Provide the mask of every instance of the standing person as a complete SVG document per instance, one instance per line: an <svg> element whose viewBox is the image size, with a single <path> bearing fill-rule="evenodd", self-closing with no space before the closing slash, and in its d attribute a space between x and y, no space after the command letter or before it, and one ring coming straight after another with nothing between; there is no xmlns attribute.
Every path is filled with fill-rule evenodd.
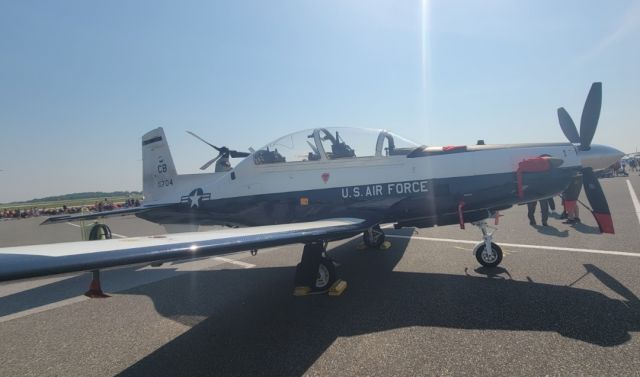
<svg viewBox="0 0 640 377"><path fill-rule="evenodd" d="M555 202L553 197L551 197L547 199L548 205L549 210L553 212L555 212L556 208Z"/></svg>
<svg viewBox="0 0 640 377"><path fill-rule="evenodd" d="M549 213L549 204L548 199L540 199L541 216L542 226L548 226L548 222L547 224ZM528 211L528 216L530 225L534 226L536 225L535 216L534 216L537 204L537 201L527 203Z"/></svg>
<svg viewBox="0 0 640 377"><path fill-rule="evenodd" d="M582 187L582 176L580 175L573 178L570 184L567 188L563 193L564 204L567 215L567 220L562 223L564 224L569 224L580 223L579 212L578 208L577 203Z"/></svg>

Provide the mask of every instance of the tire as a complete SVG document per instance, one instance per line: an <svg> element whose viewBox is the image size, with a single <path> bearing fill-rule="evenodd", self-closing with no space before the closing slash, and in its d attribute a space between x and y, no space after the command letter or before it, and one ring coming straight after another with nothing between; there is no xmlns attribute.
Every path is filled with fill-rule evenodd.
<svg viewBox="0 0 640 377"><path fill-rule="evenodd" d="M95 224L91 229L89 235L89 240L97 240L110 239L112 238L112 234L110 229L107 225L103 224Z"/></svg>
<svg viewBox="0 0 640 377"><path fill-rule="evenodd" d="M378 248L384 243L385 239L385 234L381 229L379 225L377 225L373 227L372 226L371 231L365 231L363 234L363 240L366 246L370 248Z"/></svg>
<svg viewBox="0 0 640 377"><path fill-rule="evenodd" d="M329 289L337 279L336 270L332 260L327 258L323 257L320 262L316 279L312 288L312 292L321 292L329 290Z"/></svg>
<svg viewBox="0 0 640 377"><path fill-rule="evenodd" d="M484 241L476 246L475 251L475 256L478 262L484 267L490 268L497 267L501 262L503 258L503 253L501 248L495 243L491 242L492 253L485 253L486 246Z"/></svg>

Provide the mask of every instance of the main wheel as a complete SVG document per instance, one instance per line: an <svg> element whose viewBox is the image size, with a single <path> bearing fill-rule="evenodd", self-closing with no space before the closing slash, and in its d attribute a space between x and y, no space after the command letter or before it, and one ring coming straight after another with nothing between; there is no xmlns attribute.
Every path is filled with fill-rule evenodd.
<svg viewBox="0 0 640 377"><path fill-rule="evenodd" d="M332 260L323 256L318 262L318 268L314 277L308 275L309 271L304 269L302 263L299 263L296 267L296 273L295 282L296 286L308 286L313 293L325 292L332 286L337 279L337 274L335 266Z"/></svg>
<svg viewBox="0 0 640 377"><path fill-rule="evenodd" d="M476 246L475 251L475 256L478 262L484 267L497 267L501 262L503 257L503 253L501 248L496 244L492 242L490 251L486 250L486 244L483 242Z"/></svg>
<svg viewBox="0 0 640 377"><path fill-rule="evenodd" d="M98 223L93 226L90 231L89 236L89 240L97 240L110 239L112 238L112 234L110 229L107 225Z"/></svg>
<svg viewBox="0 0 640 377"><path fill-rule="evenodd" d="M379 225L377 225L368 230L363 233L363 240L366 246L370 248L378 248L384 243L385 239L385 234L381 229Z"/></svg>
<svg viewBox="0 0 640 377"><path fill-rule="evenodd" d="M313 292L324 291L328 290L337 278L335 266L330 258L323 257L320 262L318 269L317 276L313 287L311 287Z"/></svg>

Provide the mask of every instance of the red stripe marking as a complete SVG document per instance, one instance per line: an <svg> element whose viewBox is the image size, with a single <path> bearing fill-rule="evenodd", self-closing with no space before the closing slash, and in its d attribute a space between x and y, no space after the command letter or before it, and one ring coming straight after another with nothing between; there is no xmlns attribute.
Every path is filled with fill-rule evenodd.
<svg viewBox="0 0 640 377"><path fill-rule="evenodd" d="M446 146L442 147L442 150L445 152L462 149L466 149L466 146L462 145L464 146Z"/></svg>
<svg viewBox="0 0 640 377"><path fill-rule="evenodd" d="M565 213L566 212L575 211L575 209L577 205L577 201L575 200L569 200L565 199L564 202Z"/></svg>
<svg viewBox="0 0 640 377"><path fill-rule="evenodd" d="M601 232L604 233L615 234L612 219L611 214L599 213L593 212L594 218L595 218L597 222Z"/></svg>

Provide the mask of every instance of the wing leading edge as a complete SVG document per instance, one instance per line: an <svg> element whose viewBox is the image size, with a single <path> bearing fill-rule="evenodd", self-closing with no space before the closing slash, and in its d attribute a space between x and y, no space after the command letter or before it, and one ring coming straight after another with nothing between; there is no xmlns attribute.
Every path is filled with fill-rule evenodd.
<svg viewBox="0 0 640 377"><path fill-rule="evenodd" d="M73 272L86 271L121 266L225 254L238 251L322 240L334 240L352 236L367 229L375 224L371 221L355 218L337 218L311 222L218 230L214 231L171 234L157 236L91 241L71 242L54 244L0 248L0 281L6 281Z"/></svg>

